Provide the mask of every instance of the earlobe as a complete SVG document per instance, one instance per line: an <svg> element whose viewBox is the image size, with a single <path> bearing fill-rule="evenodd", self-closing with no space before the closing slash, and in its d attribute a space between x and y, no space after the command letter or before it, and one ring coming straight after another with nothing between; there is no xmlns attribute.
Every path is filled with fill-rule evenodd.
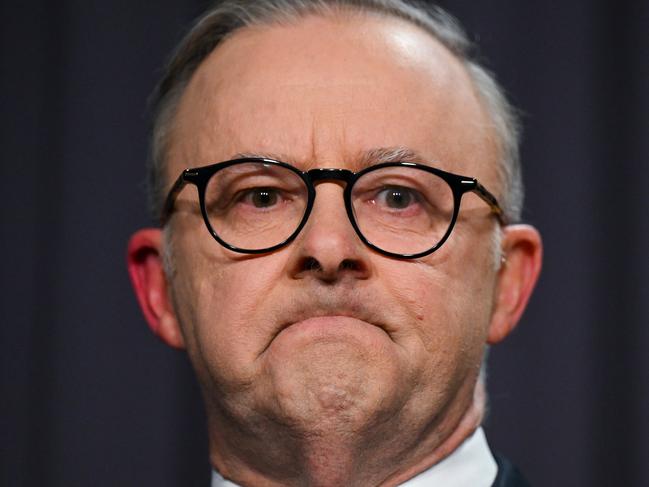
<svg viewBox="0 0 649 487"><path fill-rule="evenodd" d="M498 281L494 301L494 308L487 338L488 344L495 344L503 340L514 329L522 314L527 304L540 273L542 260L542 244L540 235L534 227L527 225L511 225L503 228L502 248L504 259L498 274Z"/></svg>
<svg viewBox="0 0 649 487"><path fill-rule="evenodd" d="M137 231L129 241L127 253L127 264L130 277L140 306L151 330L168 345L177 348L184 348L184 341L171 303L168 296L167 281L162 262L162 233L160 229L149 228Z"/></svg>

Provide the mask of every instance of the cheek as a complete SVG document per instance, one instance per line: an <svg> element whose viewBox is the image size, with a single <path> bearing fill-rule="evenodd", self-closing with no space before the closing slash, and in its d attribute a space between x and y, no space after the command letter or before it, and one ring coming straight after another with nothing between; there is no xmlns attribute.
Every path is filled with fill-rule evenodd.
<svg viewBox="0 0 649 487"><path fill-rule="evenodd" d="M452 251L458 249L446 249L450 251L425 261L414 262L406 266L396 267L386 274L390 276L390 292L398 301L407 314L411 324L405 328L401 338L410 342L409 348L417 347L426 357L425 361L438 363L461 360L464 353L472 357L484 344L490 315L491 301L489 286L485 285L485 270L479 267L469 255L463 258L455 257Z"/></svg>
<svg viewBox="0 0 649 487"><path fill-rule="evenodd" d="M282 266L267 256L263 259L246 258L238 260L223 257L224 253L212 245L210 257L204 256L192 260L178 259L177 273L173 282L174 300L190 357L196 369L209 377L209 382L218 384L220 388L237 388L250 381L255 372L254 360L264 347L273 324L264 320L264 316L272 316L272 302L269 302L270 291L277 281L277 271ZM260 313L261 308L268 312ZM201 255L200 251L192 255Z"/></svg>
<svg viewBox="0 0 649 487"><path fill-rule="evenodd" d="M399 275L395 273L398 281L404 284L393 286L391 291L407 312L411 321L410 326L403 329L411 334L409 338L418 340L427 353L433 353L438 354L440 350L448 349L448 341L461 334L462 324L457 321L460 317L461 301L457 291L446 275L436 269L415 264L418 268Z"/></svg>

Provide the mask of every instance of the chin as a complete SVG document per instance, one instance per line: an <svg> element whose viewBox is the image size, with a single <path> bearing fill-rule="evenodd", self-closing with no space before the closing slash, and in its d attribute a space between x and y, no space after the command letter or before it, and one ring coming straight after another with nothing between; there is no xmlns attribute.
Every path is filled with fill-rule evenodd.
<svg viewBox="0 0 649 487"><path fill-rule="evenodd" d="M266 391L274 399L275 413L288 424L296 425L312 433L356 431L370 425L381 418L389 410L399 409L401 397L407 397L401 389L405 382L401 376L395 346L384 331L374 325L353 323L348 320L338 320L325 326L322 320L306 320L285 329L277 336L267 351L264 368L270 389Z"/></svg>

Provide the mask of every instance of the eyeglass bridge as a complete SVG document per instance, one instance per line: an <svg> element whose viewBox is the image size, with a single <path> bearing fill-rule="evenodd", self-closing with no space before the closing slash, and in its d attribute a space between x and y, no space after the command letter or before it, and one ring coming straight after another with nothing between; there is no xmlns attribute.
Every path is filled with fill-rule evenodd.
<svg viewBox="0 0 649 487"><path fill-rule="evenodd" d="M355 174L351 170L339 168L317 168L306 171L307 174L313 183L323 181L342 181L348 184Z"/></svg>

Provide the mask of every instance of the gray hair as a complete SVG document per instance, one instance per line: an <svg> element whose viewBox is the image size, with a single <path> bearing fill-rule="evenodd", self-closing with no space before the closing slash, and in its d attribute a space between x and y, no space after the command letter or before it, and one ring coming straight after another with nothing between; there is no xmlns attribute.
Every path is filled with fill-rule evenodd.
<svg viewBox="0 0 649 487"><path fill-rule="evenodd" d="M507 100L502 90L492 74L470 56L472 46L465 33L456 20L439 7L397 0L226 0L218 3L199 18L172 54L163 76L152 95L151 104L153 114L150 153L148 167L148 192L150 209L155 218L159 218L164 201L166 160L170 136L179 102L192 76L198 67L219 43L239 29L250 26L290 22L311 14L325 15L344 10L372 13L404 19L424 29L455 55L465 67L483 104L491 118L496 135L500 154L497 170L502 193L500 202L508 221L518 221L521 215L523 192L519 155L520 127L517 113Z"/></svg>

